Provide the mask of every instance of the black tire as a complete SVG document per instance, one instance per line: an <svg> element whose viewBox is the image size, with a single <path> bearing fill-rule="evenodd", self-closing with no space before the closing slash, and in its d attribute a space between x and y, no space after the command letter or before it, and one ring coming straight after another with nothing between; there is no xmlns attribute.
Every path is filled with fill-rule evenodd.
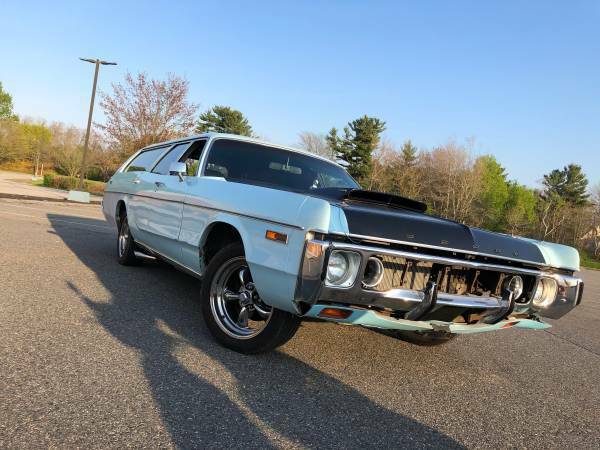
<svg viewBox="0 0 600 450"><path fill-rule="evenodd" d="M232 267L230 276L234 276L235 271L248 269L245 265L244 250L242 244L230 244L218 252L211 260L206 269L201 288L201 301L203 316L210 333L222 345L237 352L245 354L256 354L270 351L283 344L293 337L300 324L300 318L293 314L267 306L270 311L270 316L263 320L262 328L253 335L245 336L228 327L227 318L230 318L228 312L219 314L218 305L230 305L229 301L224 301L225 295L220 295L221 280L227 278L226 271ZM234 298L232 308L243 308L237 299ZM259 304L263 307L258 297L254 297L255 301L252 306ZM237 268L235 264L243 264ZM243 288L242 282L239 289ZM229 291L232 295L235 291ZM248 327L248 319L245 326ZM239 275L243 280L243 275ZM256 310L252 314L256 315Z"/></svg>
<svg viewBox="0 0 600 450"><path fill-rule="evenodd" d="M389 334L398 339L420 346L435 346L442 345L456 338L456 334L449 333L441 331L424 332L414 331L410 331L390 330Z"/></svg>
<svg viewBox="0 0 600 450"><path fill-rule="evenodd" d="M118 229L117 248L118 261L120 265L131 266L139 265L141 263L140 259L135 256L135 243L128 224L127 217L125 214L121 217Z"/></svg>

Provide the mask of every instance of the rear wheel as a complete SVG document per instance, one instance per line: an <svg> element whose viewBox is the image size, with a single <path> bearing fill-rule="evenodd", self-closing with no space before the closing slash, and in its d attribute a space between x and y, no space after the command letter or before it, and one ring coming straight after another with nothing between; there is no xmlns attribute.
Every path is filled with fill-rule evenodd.
<svg viewBox="0 0 600 450"><path fill-rule="evenodd" d="M455 334L439 331L424 332L416 331L410 331L390 330L389 334L401 340L421 346L435 346L444 344L457 337Z"/></svg>
<svg viewBox="0 0 600 450"><path fill-rule="evenodd" d="M140 260L135 255L135 242L129 228L127 216L123 215L119 224L117 244L118 256L118 260L121 265L136 265L140 264Z"/></svg>
<svg viewBox="0 0 600 450"><path fill-rule="evenodd" d="M231 244L218 252L212 259L207 267L201 291L203 316L209 330L215 339L223 345L240 353L253 354L270 351L288 341L296 332L300 323L299 317L284 311L271 307L263 302L257 292L241 244Z"/></svg>

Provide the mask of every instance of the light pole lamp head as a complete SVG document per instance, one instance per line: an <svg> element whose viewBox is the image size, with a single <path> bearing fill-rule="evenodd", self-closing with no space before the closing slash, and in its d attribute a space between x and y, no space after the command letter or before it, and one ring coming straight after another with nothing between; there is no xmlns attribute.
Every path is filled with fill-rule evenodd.
<svg viewBox="0 0 600 450"><path fill-rule="evenodd" d="M102 65L117 65L117 63L115 62L111 62L97 59L81 58L82 57L78 58L83 61L95 64L98 63Z"/></svg>

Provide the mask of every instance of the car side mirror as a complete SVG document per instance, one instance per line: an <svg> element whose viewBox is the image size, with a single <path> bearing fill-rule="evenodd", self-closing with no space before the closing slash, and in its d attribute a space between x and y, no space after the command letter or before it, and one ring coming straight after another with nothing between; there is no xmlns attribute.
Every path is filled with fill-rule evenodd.
<svg viewBox="0 0 600 450"><path fill-rule="evenodd" d="M187 175L187 167L185 163L183 162L175 162L170 165L169 170L169 174L171 175L175 175L175 174L179 177L180 181L184 181L184 175Z"/></svg>

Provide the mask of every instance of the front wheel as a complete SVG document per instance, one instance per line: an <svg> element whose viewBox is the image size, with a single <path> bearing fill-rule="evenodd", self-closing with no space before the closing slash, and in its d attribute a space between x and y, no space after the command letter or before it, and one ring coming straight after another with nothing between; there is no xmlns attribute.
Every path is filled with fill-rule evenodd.
<svg viewBox="0 0 600 450"><path fill-rule="evenodd" d="M209 263L202 283L201 296L203 315L208 328L215 339L226 347L244 354L255 354L272 350L288 341L296 332L300 323L300 317L272 307L263 302L257 292L241 244L231 244L218 252Z"/></svg>

